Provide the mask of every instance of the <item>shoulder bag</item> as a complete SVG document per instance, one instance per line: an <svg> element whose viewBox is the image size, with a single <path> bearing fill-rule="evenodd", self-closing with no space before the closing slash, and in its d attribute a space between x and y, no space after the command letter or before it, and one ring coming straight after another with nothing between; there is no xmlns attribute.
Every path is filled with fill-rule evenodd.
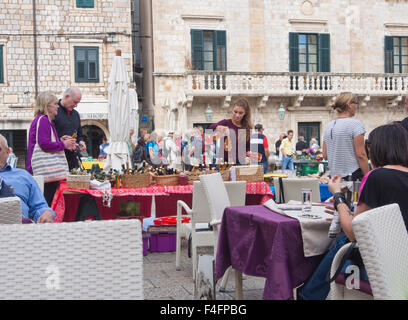
<svg viewBox="0 0 408 320"><path fill-rule="evenodd" d="M46 152L42 150L38 143L38 132L39 124L42 118L42 117L38 119L36 131L36 142L32 156L31 163L34 175L40 175L44 177L44 183L65 180L67 176L68 172L68 165L65 154L64 150L56 152ZM54 133L51 126L51 141L56 143L56 139Z"/></svg>

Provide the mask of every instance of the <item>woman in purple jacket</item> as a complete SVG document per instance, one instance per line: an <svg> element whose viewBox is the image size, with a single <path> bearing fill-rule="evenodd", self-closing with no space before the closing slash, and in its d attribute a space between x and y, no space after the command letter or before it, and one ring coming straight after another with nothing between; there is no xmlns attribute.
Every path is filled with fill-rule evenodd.
<svg viewBox="0 0 408 320"><path fill-rule="evenodd" d="M36 135L37 131L37 122L40 121L38 127L38 143L41 149L46 152L57 152L66 149L71 150L75 150L75 140L68 136L64 136L59 139L53 121L58 111L58 100L56 96L49 92L39 93L36 102L35 118L31 124L29 131L26 170L32 174L33 174L31 162L33 152L37 139ZM56 190L59 184L58 180L57 182L49 182L44 184L44 196L50 208ZM56 140L54 143L51 139L51 129Z"/></svg>
<svg viewBox="0 0 408 320"><path fill-rule="evenodd" d="M246 164L245 159L250 149L250 138L251 130L253 127L251 119L251 109L248 100L244 98L240 98L233 103L231 119L224 119L210 126L210 129L214 130L217 136L224 136L224 154L223 159L219 159L224 162L239 164Z"/></svg>

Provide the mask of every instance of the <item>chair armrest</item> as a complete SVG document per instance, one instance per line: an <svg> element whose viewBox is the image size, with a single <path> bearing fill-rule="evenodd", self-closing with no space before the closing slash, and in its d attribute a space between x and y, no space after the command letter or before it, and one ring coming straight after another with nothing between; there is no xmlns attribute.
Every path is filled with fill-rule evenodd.
<svg viewBox="0 0 408 320"><path fill-rule="evenodd" d="M177 203L177 222L181 222L182 220L182 207L187 213L187 214L191 216L192 214L192 210L184 201L180 200L178 200Z"/></svg>
<svg viewBox="0 0 408 320"><path fill-rule="evenodd" d="M346 261L351 255L353 249L358 248L357 242L355 241L346 244L339 249L334 258L331 267L330 274L330 278L329 282L330 282L334 281L341 272L342 269Z"/></svg>
<svg viewBox="0 0 408 320"><path fill-rule="evenodd" d="M221 225L219 224L221 224L221 220L213 220L209 222L209 226Z"/></svg>

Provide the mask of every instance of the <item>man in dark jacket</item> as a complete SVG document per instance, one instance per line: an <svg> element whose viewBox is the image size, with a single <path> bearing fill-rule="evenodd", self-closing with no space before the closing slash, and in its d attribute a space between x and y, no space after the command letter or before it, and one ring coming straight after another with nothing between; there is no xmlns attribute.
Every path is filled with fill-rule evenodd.
<svg viewBox="0 0 408 320"><path fill-rule="evenodd" d="M58 101L59 106L58 113L54 121L57 132L59 137L66 135L75 137L78 145L75 151L72 151L65 149L65 152L69 168L69 170L79 167L78 158L80 152L86 151L86 146L84 141L84 137L82 133L81 122L79 114L75 109L81 100L82 95L79 89L75 87L70 87L63 93L63 98Z"/></svg>

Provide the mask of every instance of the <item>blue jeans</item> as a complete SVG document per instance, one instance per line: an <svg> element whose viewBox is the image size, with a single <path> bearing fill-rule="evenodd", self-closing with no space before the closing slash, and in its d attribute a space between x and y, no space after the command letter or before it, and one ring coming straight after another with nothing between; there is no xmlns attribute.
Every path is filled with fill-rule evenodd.
<svg viewBox="0 0 408 320"><path fill-rule="evenodd" d="M264 172L264 174L266 174L268 170L269 166L268 161L264 162L260 162L257 164L263 166Z"/></svg>
<svg viewBox="0 0 408 320"><path fill-rule="evenodd" d="M293 158L292 156L288 157L286 157L282 155L282 165L281 170L285 170L288 169L292 171L294 170Z"/></svg>
<svg viewBox="0 0 408 320"><path fill-rule="evenodd" d="M336 254L340 248L348 242L347 236L339 236L334 245L325 256L311 276L307 281L303 287L298 291L298 295L305 300L325 300L330 290L330 282L329 284L330 271L332 263Z"/></svg>

